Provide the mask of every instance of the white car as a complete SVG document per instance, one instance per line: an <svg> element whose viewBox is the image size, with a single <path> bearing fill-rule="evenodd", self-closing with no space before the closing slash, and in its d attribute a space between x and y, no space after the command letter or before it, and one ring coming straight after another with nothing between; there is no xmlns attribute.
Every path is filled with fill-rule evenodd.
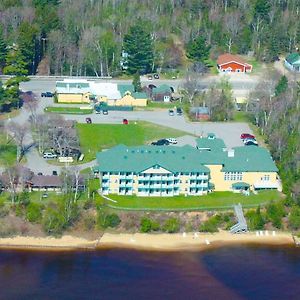
<svg viewBox="0 0 300 300"><path fill-rule="evenodd" d="M44 152L43 154L43 158L48 159L52 159L57 158L57 155L51 152Z"/></svg>
<svg viewBox="0 0 300 300"><path fill-rule="evenodd" d="M243 140L243 141L245 145L249 143L250 144L258 145L257 141L255 139L247 138Z"/></svg>
<svg viewBox="0 0 300 300"><path fill-rule="evenodd" d="M176 144L179 142L174 138L167 138L166 140L171 144Z"/></svg>

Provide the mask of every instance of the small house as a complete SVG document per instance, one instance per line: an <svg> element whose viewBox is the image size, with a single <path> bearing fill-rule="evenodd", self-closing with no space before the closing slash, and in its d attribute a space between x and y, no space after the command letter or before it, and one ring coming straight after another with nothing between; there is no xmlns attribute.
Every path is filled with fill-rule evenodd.
<svg viewBox="0 0 300 300"><path fill-rule="evenodd" d="M154 101L165 102L170 102L172 98L172 92L174 91L173 88L168 85L165 84L157 86L151 85L150 91L151 95L151 99Z"/></svg>
<svg viewBox="0 0 300 300"><path fill-rule="evenodd" d="M206 121L210 119L210 116L208 107L191 107L190 110L190 115L194 118L202 121Z"/></svg>
<svg viewBox="0 0 300 300"><path fill-rule="evenodd" d="M221 72L227 72L244 73L251 72L252 70L252 65L249 64L244 61L240 56L227 53L219 56L217 60L217 67L220 73Z"/></svg>
<svg viewBox="0 0 300 300"><path fill-rule="evenodd" d="M292 53L286 57L285 62L285 66L290 70L296 72L300 72L300 54L298 53Z"/></svg>

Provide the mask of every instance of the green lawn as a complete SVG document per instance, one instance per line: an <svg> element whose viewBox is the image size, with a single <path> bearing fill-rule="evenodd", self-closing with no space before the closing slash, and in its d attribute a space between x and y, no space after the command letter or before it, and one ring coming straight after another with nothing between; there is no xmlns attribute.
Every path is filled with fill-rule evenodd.
<svg viewBox="0 0 300 300"><path fill-rule="evenodd" d="M145 107L137 108L137 110L146 110L163 109L174 109L174 107L177 107L179 103L170 102L166 103L164 102L160 102L148 101L147 107ZM134 109L136 110L136 108Z"/></svg>
<svg viewBox="0 0 300 300"><path fill-rule="evenodd" d="M128 146L135 146L142 145L161 138L176 137L188 134L185 132L166 127L161 126L146 122L139 121L137 122L131 122L127 125L120 124L77 124L76 126L79 134L81 150L85 155L85 162L95 159L96 153L104 149L110 148L119 144L124 144Z"/></svg>
<svg viewBox="0 0 300 300"><path fill-rule="evenodd" d="M16 162L17 148L14 142L11 138L12 137L8 137L8 140L6 135L2 133L0 133L0 166L4 166L8 165L9 166L13 165L14 162Z"/></svg>
<svg viewBox="0 0 300 300"><path fill-rule="evenodd" d="M233 121L236 122L244 122L249 123L250 121L250 117L249 113L248 113L244 111L235 111L233 115Z"/></svg>
<svg viewBox="0 0 300 300"><path fill-rule="evenodd" d="M66 114L82 114L80 115L86 114L90 114L93 112L93 108L83 109L82 109L75 107L46 107L45 110L45 112L55 113Z"/></svg>
<svg viewBox="0 0 300 300"><path fill-rule="evenodd" d="M245 207L255 207L273 200L279 200L281 197L280 193L276 191L261 191L256 195L252 194L249 196L245 196L241 194L237 194L230 192L216 192L202 196L192 196L186 197L182 195L174 197L144 197L130 196L110 195L109 198L118 202L116 203L106 200L106 204L111 207L116 209L137 210L204 210L223 209L232 208L233 204L241 203Z"/></svg>

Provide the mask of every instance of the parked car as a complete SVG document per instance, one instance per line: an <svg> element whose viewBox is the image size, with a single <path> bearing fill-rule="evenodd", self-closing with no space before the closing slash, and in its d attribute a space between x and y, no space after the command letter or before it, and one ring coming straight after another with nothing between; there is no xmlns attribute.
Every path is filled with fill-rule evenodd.
<svg viewBox="0 0 300 300"><path fill-rule="evenodd" d="M169 138L165 139L170 143L168 144L176 144L179 142L174 138Z"/></svg>
<svg viewBox="0 0 300 300"><path fill-rule="evenodd" d="M44 152L43 154L43 158L48 159L53 159L57 158L57 154L50 152Z"/></svg>
<svg viewBox="0 0 300 300"><path fill-rule="evenodd" d="M41 97L53 97L54 95L54 93L50 92L42 92L41 95Z"/></svg>
<svg viewBox="0 0 300 300"><path fill-rule="evenodd" d="M157 73L153 75L154 79L159 79L159 73L158 75Z"/></svg>
<svg viewBox="0 0 300 300"><path fill-rule="evenodd" d="M251 138L247 138L243 140L244 144L248 142L252 142L256 144L258 144L256 140L256 139Z"/></svg>
<svg viewBox="0 0 300 300"><path fill-rule="evenodd" d="M152 80L153 79L152 75L148 75L147 79L148 77L148 80Z"/></svg>
<svg viewBox="0 0 300 300"><path fill-rule="evenodd" d="M53 176L57 176L58 174L56 170L53 170L52 173Z"/></svg>
<svg viewBox="0 0 300 300"><path fill-rule="evenodd" d="M105 109L102 111L103 115L108 115L108 110Z"/></svg>
<svg viewBox="0 0 300 300"><path fill-rule="evenodd" d="M258 144L256 140L251 140L249 139L244 142L245 146L252 146L250 145L258 146Z"/></svg>
<svg viewBox="0 0 300 300"><path fill-rule="evenodd" d="M181 108L176 108L176 114L180 116L184 113L183 112Z"/></svg>
<svg viewBox="0 0 300 300"><path fill-rule="evenodd" d="M101 114L101 110L95 109L95 114Z"/></svg>
<svg viewBox="0 0 300 300"><path fill-rule="evenodd" d="M170 109L169 112L169 116L174 116L174 110Z"/></svg>
<svg viewBox="0 0 300 300"><path fill-rule="evenodd" d="M168 140L166 139L161 139L155 142L152 142L151 145L160 146L169 145L170 144Z"/></svg>
<svg viewBox="0 0 300 300"><path fill-rule="evenodd" d="M91 124L92 122L91 118L89 117L88 117L85 119L87 124Z"/></svg>
<svg viewBox="0 0 300 300"><path fill-rule="evenodd" d="M242 140L249 138L251 139L255 139L255 136L251 134L247 133L242 133L240 137Z"/></svg>
<svg viewBox="0 0 300 300"><path fill-rule="evenodd" d="M129 123L127 119L124 118L122 122L124 125L128 125L128 123Z"/></svg>

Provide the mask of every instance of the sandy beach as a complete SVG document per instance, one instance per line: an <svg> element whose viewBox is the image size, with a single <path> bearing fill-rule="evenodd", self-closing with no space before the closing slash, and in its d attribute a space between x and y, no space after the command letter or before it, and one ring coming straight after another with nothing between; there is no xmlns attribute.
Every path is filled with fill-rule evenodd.
<svg viewBox="0 0 300 300"><path fill-rule="evenodd" d="M95 240L91 241L86 239L72 236L68 235L65 235L60 238L48 237L42 237L18 236L10 238L0 238L0 248L15 249L22 249L27 250L25 249L52 250L63 250L86 249L93 249L98 245L99 240Z"/></svg>
<svg viewBox="0 0 300 300"><path fill-rule="evenodd" d="M214 234L204 233L189 233L167 234L145 234L139 233L131 234L127 233L117 234L107 233L95 240L89 240L82 238L66 235L59 238L49 237L41 238L26 236L18 236L10 238L0 238L0 248L8 249L59 250L93 249L110 248L125 248L149 250L167 251L178 250L203 250L212 247L219 247L223 245L233 245L246 244L291 245L295 244L291 233L268 231L249 232L242 234L232 234L226 231L222 231Z"/></svg>
<svg viewBox="0 0 300 300"><path fill-rule="evenodd" d="M197 249L198 250L206 249L210 247L216 247L233 244L237 245L242 244L252 244L285 245L294 245L294 241L291 233L267 231L250 232L242 234L232 234L226 231L222 231L214 234L204 233L191 233L169 234L144 234L140 233L132 234L115 234L105 233L101 239L100 243L98 244L98 248L105 247L134 248L135 249L160 250L178 250L182 249L186 250L190 249L193 250Z"/></svg>

